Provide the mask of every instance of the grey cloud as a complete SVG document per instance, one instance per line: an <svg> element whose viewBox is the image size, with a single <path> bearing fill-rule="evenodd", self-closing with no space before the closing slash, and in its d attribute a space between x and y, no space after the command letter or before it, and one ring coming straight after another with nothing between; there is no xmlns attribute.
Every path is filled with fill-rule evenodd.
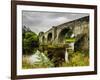
<svg viewBox="0 0 100 80"><path fill-rule="evenodd" d="M52 26L56 26L63 23L73 20L74 20L81 17L87 16L90 14L85 14L71 13L66 13L52 12L41 12L27 11L23 11L22 14L22 20L23 24L21 25L25 26L24 25L30 28L30 29L38 34L40 31L44 31L44 32L51 28Z"/></svg>

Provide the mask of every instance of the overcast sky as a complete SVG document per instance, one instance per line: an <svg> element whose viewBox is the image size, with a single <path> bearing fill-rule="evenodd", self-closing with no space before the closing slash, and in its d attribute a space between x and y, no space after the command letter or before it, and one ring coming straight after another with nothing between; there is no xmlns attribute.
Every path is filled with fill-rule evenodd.
<svg viewBox="0 0 100 80"><path fill-rule="evenodd" d="M56 26L64 23L70 21L80 18L86 16L88 16L88 14L84 14L74 13L66 13L52 12L41 12L27 11L23 11L22 14L22 23L23 21L22 25L28 27L34 32L38 34L40 31L46 32L48 30L53 26Z"/></svg>

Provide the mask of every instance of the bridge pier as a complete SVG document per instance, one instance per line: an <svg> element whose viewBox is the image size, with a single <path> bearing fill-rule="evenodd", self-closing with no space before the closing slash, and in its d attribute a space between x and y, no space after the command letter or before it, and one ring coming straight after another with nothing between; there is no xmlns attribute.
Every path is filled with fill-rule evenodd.
<svg viewBox="0 0 100 80"><path fill-rule="evenodd" d="M66 47L65 54L65 62L68 63L69 61L68 56L68 52Z"/></svg>

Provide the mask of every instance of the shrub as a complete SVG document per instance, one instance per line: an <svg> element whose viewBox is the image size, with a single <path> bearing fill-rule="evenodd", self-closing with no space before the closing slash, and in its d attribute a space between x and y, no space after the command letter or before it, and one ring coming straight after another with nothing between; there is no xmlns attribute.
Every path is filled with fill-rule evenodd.
<svg viewBox="0 0 100 80"><path fill-rule="evenodd" d="M23 47L23 54L31 54L35 52L37 47L38 47L38 36L33 32L24 32L23 35L23 41L22 39Z"/></svg>
<svg viewBox="0 0 100 80"><path fill-rule="evenodd" d="M89 66L89 56L84 53L79 52L75 52L69 55L70 57L71 55L69 62L68 63L64 62L63 63L62 67L63 66Z"/></svg>

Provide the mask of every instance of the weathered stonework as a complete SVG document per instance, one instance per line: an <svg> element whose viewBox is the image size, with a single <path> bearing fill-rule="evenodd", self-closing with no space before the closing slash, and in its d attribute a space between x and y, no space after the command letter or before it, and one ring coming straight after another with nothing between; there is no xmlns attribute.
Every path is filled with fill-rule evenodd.
<svg viewBox="0 0 100 80"><path fill-rule="evenodd" d="M64 40L64 37L69 33L67 32L72 31L72 33L76 39L76 41L75 41L73 46L75 46L75 50L78 50L79 47L79 49L88 50L89 48L89 16L85 16L87 17L83 17L69 22L67 22L63 24L56 26L54 26L46 32L40 32L39 37L39 41L40 45L61 45L66 44Z"/></svg>

